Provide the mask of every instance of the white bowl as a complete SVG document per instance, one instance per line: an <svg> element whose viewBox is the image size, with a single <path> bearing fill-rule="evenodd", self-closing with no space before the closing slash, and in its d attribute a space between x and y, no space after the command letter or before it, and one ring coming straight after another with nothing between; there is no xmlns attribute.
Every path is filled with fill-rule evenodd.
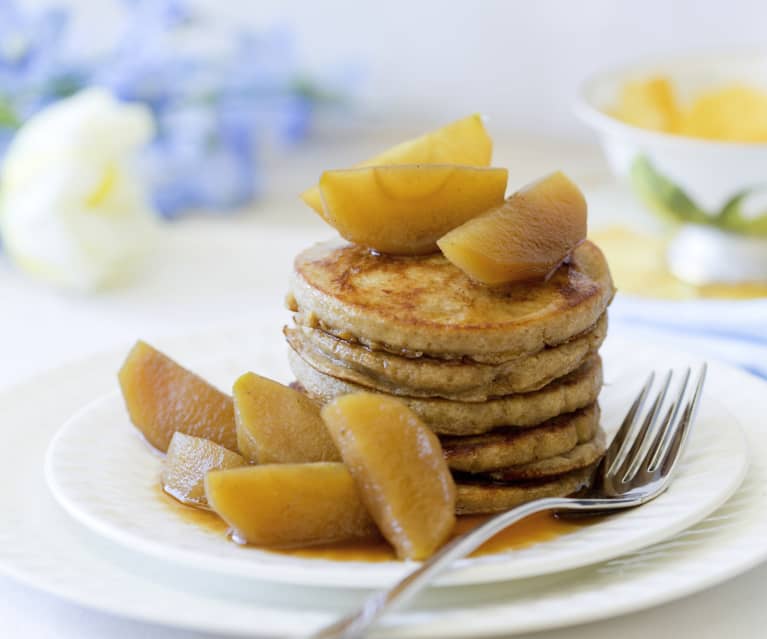
<svg viewBox="0 0 767 639"><path fill-rule="evenodd" d="M722 216L716 226L732 234L755 235L751 247L758 244L767 256L767 217L755 228L753 220L767 214L767 143L742 143L707 140L647 130L630 125L608 114L607 110L616 104L622 87L629 81L660 75L670 79L682 102L703 91L735 83L740 83L767 91L767 51L735 51L650 59L598 73L585 81L578 95L575 111L581 119L596 130L610 167L617 177L627 180L636 195L648 206L673 221L708 226L718 216ZM740 276L731 272L727 276L710 280L767 279L761 263L755 270L752 263Z"/></svg>

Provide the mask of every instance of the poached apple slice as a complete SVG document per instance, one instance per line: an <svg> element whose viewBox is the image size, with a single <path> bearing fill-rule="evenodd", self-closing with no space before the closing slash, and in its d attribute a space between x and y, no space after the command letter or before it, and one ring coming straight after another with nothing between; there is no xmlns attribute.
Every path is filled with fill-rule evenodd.
<svg viewBox="0 0 767 639"><path fill-rule="evenodd" d="M231 398L145 342L139 340L131 350L118 374L119 381L130 419L151 445L165 453L175 432L179 431L185 434L210 440L235 452L237 448L233 403Z"/></svg>
<svg viewBox="0 0 767 639"><path fill-rule="evenodd" d="M405 559L425 559L434 553L449 537L455 525L456 488L438 439L403 402L390 396L368 393L356 393L337 398L322 409L322 415L347 467L357 483L362 500L384 536L394 547L399 557Z"/></svg>
<svg viewBox="0 0 767 639"><path fill-rule="evenodd" d="M269 547L303 546L352 539L378 536L376 527L361 500L355 483L346 467L342 463L320 462L308 464L272 464L209 472L205 479L205 492L209 505L234 531L233 539L239 543L248 543Z"/></svg>
<svg viewBox="0 0 767 639"><path fill-rule="evenodd" d="M249 372L238 378L233 386L238 451L249 460L260 464L279 463L294 463L328 461L340 461L340 457L321 417L319 407L304 394L267 378Z"/></svg>
<svg viewBox="0 0 767 639"><path fill-rule="evenodd" d="M409 255L430 253L438 250L436 241L450 230L503 201L508 175L507 169L452 165L415 164L411 165L379 166L354 169L325 171L320 178L320 188L326 219L346 240L389 254Z"/></svg>
<svg viewBox="0 0 767 639"><path fill-rule="evenodd" d="M523 188L500 205L454 229L438 240L438 246L449 260L473 279L492 286L532 279L546 279L587 236L587 207L585 199L579 188L561 172L556 172Z"/></svg>
<svg viewBox="0 0 767 639"><path fill-rule="evenodd" d="M479 115L474 114L414 139L406 141L388 149L373 157L356 165L358 167L381 165L431 163L446 163L479 166L489 166L492 154L492 142ZM321 216L325 217L318 184L301 194L302 199Z"/></svg>
<svg viewBox="0 0 767 639"><path fill-rule="evenodd" d="M208 440L175 432L172 438L167 452L162 475L162 483L164 491L183 503L199 506L207 505L204 489L204 478L208 471L234 468L246 465L247 461L242 456Z"/></svg>

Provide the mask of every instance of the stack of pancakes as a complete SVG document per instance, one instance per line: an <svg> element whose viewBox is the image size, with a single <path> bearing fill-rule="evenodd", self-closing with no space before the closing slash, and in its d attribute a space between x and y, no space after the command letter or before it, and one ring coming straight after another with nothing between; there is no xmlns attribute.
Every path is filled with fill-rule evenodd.
<svg viewBox="0 0 767 639"><path fill-rule="evenodd" d="M586 240L548 280L512 284L502 288L490 288L474 282L440 254L421 256L379 256L360 246L333 242L316 245L296 257L288 303L294 313L295 326L286 328L291 367L302 390L321 404L346 393L370 391L399 396L439 435L458 486L458 513L482 513L503 510L533 498L571 494L588 483L594 465L605 450L605 437L599 425L598 395L602 384L602 369L598 351L607 331L606 310L614 291L606 261L598 248Z"/></svg>

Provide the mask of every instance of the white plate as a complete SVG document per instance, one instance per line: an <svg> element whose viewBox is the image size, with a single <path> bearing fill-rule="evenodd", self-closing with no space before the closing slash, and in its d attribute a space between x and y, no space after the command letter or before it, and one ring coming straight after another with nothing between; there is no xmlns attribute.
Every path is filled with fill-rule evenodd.
<svg viewBox="0 0 767 639"><path fill-rule="evenodd" d="M44 375L0 395L0 483L16 488L0 492L0 571L41 590L86 607L140 620L203 631L253 637L307 633L358 603L365 592L325 589L319 597L316 590L239 580L181 568L130 553L83 528L56 505L46 488L41 471L46 447L63 420L91 397L108 392L125 351L75 364ZM767 384L725 365L711 365L706 392L719 398L727 411L744 426L752 459L746 480L727 503L706 520L666 542L616 560L547 577L481 586L436 589L414 603L413 608L388 620L379 636L432 636L451 637L506 635L602 619L666 602L703 589L737 575L767 558L767 446ZM192 354L204 348L210 355L226 344L247 339L247 327L204 337L159 341L158 345L194 365ZM643 340L641 349L644 365L683 365L689 358ZM638 345L615 340L615 330L607 345L609 349L634 348Z"/></svg>
<svg viewBox="0 0 767 639"><path fill-rule="evenodd" d="M390 585L412 569L413 564L395 561L369 563L296 557L233 544L225 537L184 518L157 496L163 459L149 448L130 423L120 392L116 391L86 406L65 424L51 443L46 462L46 479L57 501L76 519L95 532L132 550L158 559L229 576L302 585L369 588ZM617 515L565 535L521 549L462 560L437 585L463 585L545 575L612 559L672 536L706 517L732 495L745 475L748 457L742 432L710 397L703 400L691 442L673 485L664 495L643 507ZM607 382L600 398L606 430L615 430L648 371L645 364L637 361L636 350L608 347L603 354ZM235 352L218 351L215 360L202 366L205 375L222 380L233 366L238 370L227 383L249 367L267 376L279 375L283 349L251 350L235 345Z"/></svg>

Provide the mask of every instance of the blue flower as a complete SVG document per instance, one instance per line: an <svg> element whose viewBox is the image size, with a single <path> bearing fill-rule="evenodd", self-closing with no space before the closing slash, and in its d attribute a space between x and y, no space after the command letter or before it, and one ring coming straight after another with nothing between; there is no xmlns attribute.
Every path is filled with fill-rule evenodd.
<svg viewBox="0 0 767 639"><path fill-rule="evenodd" d="M119 40L113 50L104 59L94 74L93 82L106 87L125 100L146 102L153 110L161 110L173 100L184 99L189 79L205 61L197 61L178 53L171 37L174 30L190 22L192 17L185 3L178 0L124 0L127 10L126 22Z"/></svg>
<svg viewBox="0 0 767 639"><path fill-rule="evenodd" d="M1 101L5 118L0 117L0 125L18 126L23 120L53 100L69 95L82 88L87 72L87 65L83 62L76 62L67 58L65 50L65 37L69 24L69 16L63 9L51 8L34 15L21 12L12 0L0 3L0 90L2 94Z"/></svg>
<svg viewBox="0 0 767 639"><path fill-rule="evenodd" d="M259 151L265 144L295 144L306 136L320 94L301 75L292 34L285 26L259 32L243 29L223 35L232 47L225 53L195 52L179 47L177 38L186 28L205 28L187 0L122 0L126 12L124 29L113 48L96 59L70 59L65 55L70 16L62 9L48 9L34 14L20 10L13 0L0 0L0 153L4 140L24 119L49 102L89 85L103 86L123 100L146 103L157 122L157 136L145 153L146 171L156 205L165 217L175 217L190 209L231 210L246 204L260 192Z"/></svg>
<svg viewBox="0 0 767 639"><path fill-rule="evenodd" d="M302 138L307 131L313 99L305 94L301 85L293 40L289 32L282 26L260 34L244 31L237 33L235 49L222 70L223 82L221 88L222 101L237 100L250 105L254 122L260 128L273 134L273 141L293 143Z"/></svg>
<svg viewBox="0 0 767 639"><path fill-rule="evenodd" d="M130 29L137 30L153 29L163 32L189 23L194 20L194 13L188 1L182 0L122 0L128 12L128 24Z"/></svg>
<svg viewBox="0 0 767 639"><path fill-rule="evenodd" d="M202 105L185 105L163 111L158 124L160 134L147 153L148 173L158 210L166 217L172 218L187 210L205 208L220 210L232 209L249 202L257 193L257 132L252 123L250 109L241 109L235 104L229 103L212 110Z"/></svg>

